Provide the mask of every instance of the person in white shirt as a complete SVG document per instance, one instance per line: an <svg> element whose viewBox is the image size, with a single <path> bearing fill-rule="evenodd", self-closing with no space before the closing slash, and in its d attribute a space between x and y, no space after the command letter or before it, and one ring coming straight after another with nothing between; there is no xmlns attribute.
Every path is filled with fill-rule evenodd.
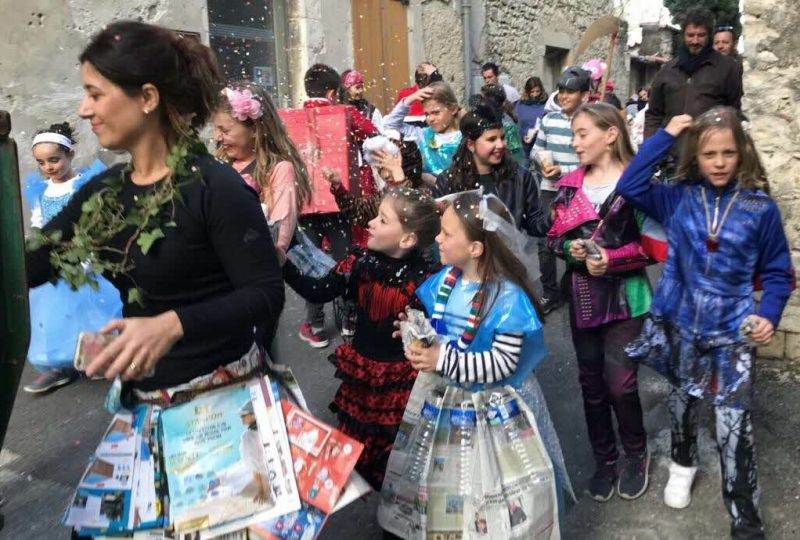
<svg viewBox="0 0 800 540"><path fill-rule="evenodd" d="M502 83L500 80L500 70L498 64L491 62L487 62L482 67L482 75L485 85L492 84L502 85L506 93L506 99L513 105L517 103L521 98L520 92L510 84Z"/></svg>

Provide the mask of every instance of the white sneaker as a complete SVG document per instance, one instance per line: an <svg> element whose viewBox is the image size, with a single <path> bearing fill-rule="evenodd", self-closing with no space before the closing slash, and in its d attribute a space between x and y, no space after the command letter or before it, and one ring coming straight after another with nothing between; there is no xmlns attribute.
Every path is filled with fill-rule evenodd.
<svg viewBox="0 0 800 540"><path fill-rule="evenodd" d="M664 501L667 506L677 509L682 509L688 507L691 502L691 489L694 478L697 471L697 467L685 467L671 461L669 467L669 479L664 491Z"/></svg>

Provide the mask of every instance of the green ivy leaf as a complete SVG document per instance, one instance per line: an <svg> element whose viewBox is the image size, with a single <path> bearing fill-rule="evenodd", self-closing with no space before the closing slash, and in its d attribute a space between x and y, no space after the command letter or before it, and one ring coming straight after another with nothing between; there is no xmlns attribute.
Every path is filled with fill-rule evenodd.
<svg viewBox="0 0 800 540"><path fill-rule="evenodd" d="M159 228L146 232L142 232L137 239L137 243L140 247L144 256L148 253L152 246L155 241L159 239L164 238L165 236L162 230Z"/></svg>
<svg viewBox="0 0 800 540"><path fill-rule="evenodd" d="M41 231L37 229L33 229L30 236L26 239L26 250L30 252L35 251L41 248L45 243L46 239L41 233Z"/></svg>
<svg viewBox="0 0 800 540"><path fill-rule="evenodd" d="M142 294L140 289L136 288L128 288L128 294L127 303L130 305L136 304L143 308L144 308L144 304Z"/></svg>

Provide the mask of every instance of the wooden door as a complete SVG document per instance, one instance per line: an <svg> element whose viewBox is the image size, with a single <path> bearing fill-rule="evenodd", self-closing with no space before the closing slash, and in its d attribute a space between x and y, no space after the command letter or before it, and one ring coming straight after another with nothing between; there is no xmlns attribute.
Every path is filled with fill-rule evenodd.
<svg viewBox="0 0 800 540"><path fill-rule="evenodd" d="M394 106L397 91L409 85L407 8L399 0L351 0L351 12L353 24L354 58L355 63L353 67L364 74L367 98L385 114Z"/></svg>

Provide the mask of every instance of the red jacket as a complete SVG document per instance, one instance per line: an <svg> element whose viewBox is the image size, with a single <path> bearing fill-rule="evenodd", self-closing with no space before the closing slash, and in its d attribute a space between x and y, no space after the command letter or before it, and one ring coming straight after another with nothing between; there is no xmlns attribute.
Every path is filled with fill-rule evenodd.
<svg viewBox="0 0 800 540"><path fill-rule="evenodd" d="M370 120L365 117L353 106L347 105L348 110L351 116L351 126L354 137L359 147L359 152L361 146L366 139L372 136L379 134L378 130ZM303 104L303 109L321 107L335 105L326 98L313 98L305 101Z"/></svg>
<svg viewBox="0 0 800 540"><path fill-rule="evenodd" d="M347 104L347 109L351 116L351 130L355 141L357 145L357 150L360 156L362 143L369 137L380 134L378 130L370 120L365 117L353 106ZM373 177L371 168L364 162L359 170L359 176L361 197L367 197L377 192L375 181ZM303 109L331 106L335 104L325 98L312 98L305 101L303 104ZM353 241L355 245L366 247L366 233L362 230L356 230L354 236Z"/></svg>
<svg viewBox="0 0 800 540"><path fill-rule="evenodd" d="M424 117L424 110L421 102L415 101L411 106L408 116L420 117ZM398 92L396 102L397 103L419 90L418 86L414 84L414 86L402 89Z"/></svg>

